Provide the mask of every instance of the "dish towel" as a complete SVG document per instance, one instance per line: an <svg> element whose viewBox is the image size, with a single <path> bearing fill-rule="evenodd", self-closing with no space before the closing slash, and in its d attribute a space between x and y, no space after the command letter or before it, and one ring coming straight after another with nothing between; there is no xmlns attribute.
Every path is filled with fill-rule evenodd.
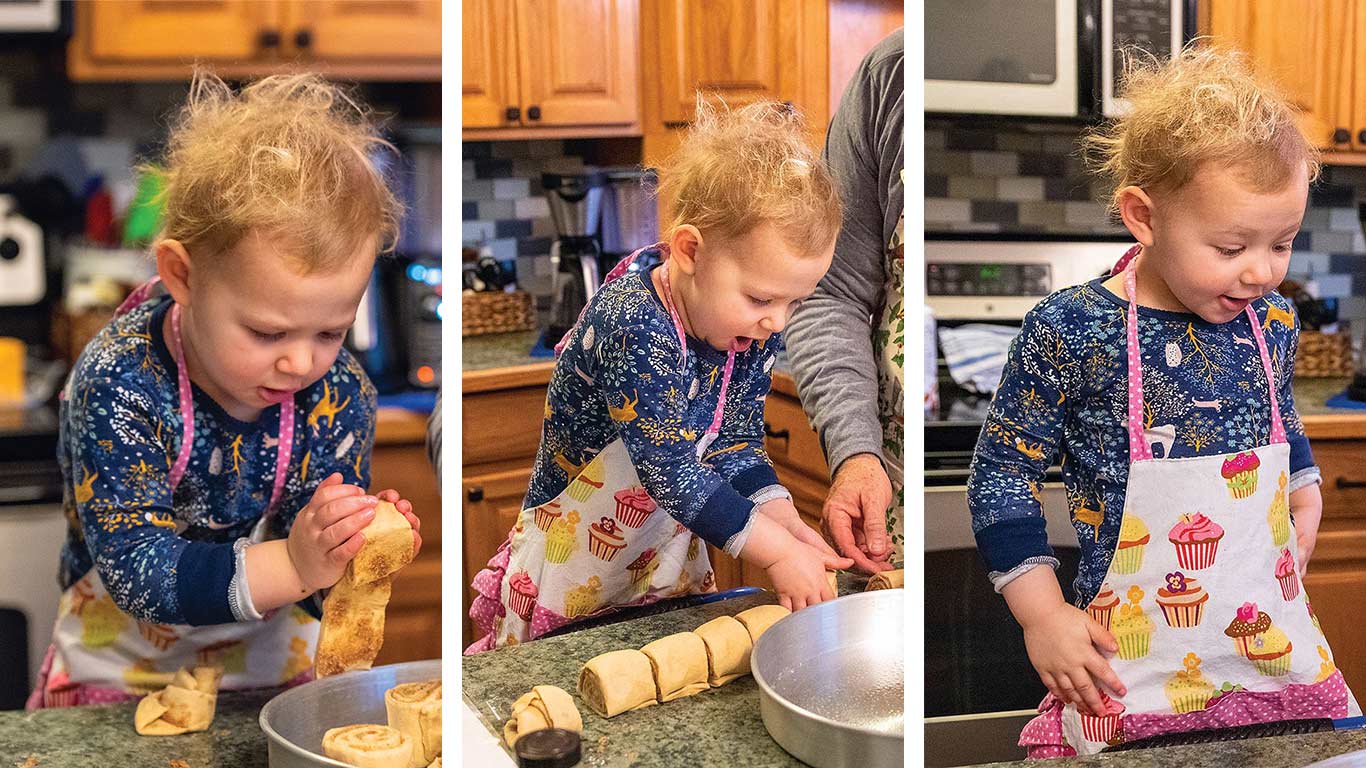
<svg viewBox="0 0 1366 768"><path fill-rule="evenodd" d="M984 395L993 395L999 385L1010 345L1019 332L1019 327L986 324L969 324L956 327L940 327L938 331L939 341L951 376L957 385L972 392Z"/></svg>

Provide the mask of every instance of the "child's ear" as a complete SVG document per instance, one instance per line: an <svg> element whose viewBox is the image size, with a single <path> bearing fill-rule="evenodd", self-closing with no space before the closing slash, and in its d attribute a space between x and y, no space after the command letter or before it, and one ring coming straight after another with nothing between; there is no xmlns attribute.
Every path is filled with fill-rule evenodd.
<svg viewBox="0 0 1366 768"><path fill-rule="evenodd" d="M155 252L158 274L175 302L183 306L190 306L190 292L189 288L191 265L187 250L179 241L167 239L159 241L155 244Z"/></svg>
<svg viewBox="0 0 1366 768"><path fill-rule="evenodd" d="M1126 227L1139 243L1146 247L1152 247L1154 242L1152 221L1153 203L1150 197L1139 187L1131 185L1120 190L1117 194L1119 213Z"/></svg>
<svg viewBox="0 0 1366 768"><path fill-rule="evenodd" d="M685 224L675 228L670 239L670 259L675 261L683 272L691 276L695 271L699 250L702 244L702 237L700 231L694 226Z"/></svg>

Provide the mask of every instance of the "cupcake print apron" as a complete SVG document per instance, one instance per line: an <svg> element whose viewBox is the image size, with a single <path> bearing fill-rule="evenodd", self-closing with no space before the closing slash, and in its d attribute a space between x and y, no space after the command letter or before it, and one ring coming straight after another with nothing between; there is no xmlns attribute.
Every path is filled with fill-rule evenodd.
<svg viewBox="0 0 1366 768"><path fill-rule="evenodd" d="M465 651L470 654L534 639L567 623L624 606L652 603L667 597L715 591L715 579L703 541L659 508L644 489L620 437L607 445L573 478L558 497L539 506L522 510L510 536L471 584L476 593L469 613L482 637ZM699 460L719 432L728 386L734 368L735 350L728 352L719 397L710 427L697 443ZM662 270L663 298L686 356L686 335L672 301L666 269ZM607 282L622 276L643 248L611 270ZM663 250L667 259L667 247L660 243L649 248Z"/></svg>
<svg viewBox="0 0 1366 768"><path fill-rule="evenodd" d="M311 679L312 657L320 623L300 608L294 605L265 613L265 620L208 626L162 625L137 620L118 609L94 568L62 594L52 642L41 669L37 686L27 702L27 709L130 701L166 686L179 667L212 666L223 668L222 689L231 690L297 684ZM172 494L183 477L192 453L194 416L192 395L181 339L180 306L171 307L169 345L176 363L183 431L181 447L168 475ZM291 455L294 415L292 404L281 406L275 478L270 500L249 541L263 541L269 518L276 513ZM156 282L156 277L129 296L116 314L123 314L147 298Z"/></svg>
<svg viewBox="0 0 1366 768"><path fill-rule="evenodd" d="M1122 527L1131 539L1115 555L1101 591L1089 602L1087 612L1113 634L1120 648L1109 664L1128 690L1124 697L1105 698L1104 716L1084 715L1049 694L1020 738L1032 757L1096 753L1108 745L1162 734L1303 718L1339 718L1360 713L1314 617L1295 566L1295 543L1285 490L1289 471L1289 449L1275 393L1273 372L1262 330L1252 307L1246 309L1269 387L1270 443L1234 455L1155 460L1143 426L1143 391L1135 296L1136 253L1126 256L1129 470Z"/></svg>

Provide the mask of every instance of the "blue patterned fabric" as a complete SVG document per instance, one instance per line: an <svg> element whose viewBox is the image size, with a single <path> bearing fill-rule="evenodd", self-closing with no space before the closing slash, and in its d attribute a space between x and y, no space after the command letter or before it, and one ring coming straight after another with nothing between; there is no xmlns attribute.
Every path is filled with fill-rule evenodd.
<svg viewBox="0 0 1366 768"><path fill-rule="evenodd" d="M1074 586L1078 606L1087 604L1099 589L1116 546L1123 509L1129 462L1127 423L1126 301L1105 289L1099 279L1049 295L1025 317L977 444L968 485L968 501L978 546L995 580L1022 565L1051 559L1038 493L1046 468L1061 462L1072 522L1078 533L1082 559ZM1266 379L1250 324L1244 314L1223 325L1209 324L1196 315L1138 308L1144 392L1145 425L1157 459L1235 453L1269 442L1270 408ZM1317 481L1318 472L1293 401L1292 380L1299 325L1286 299L1274 292L1252 305L1265 330L1282 418L1291 449L1289 491Z"/></svg>
<svg viewBox="0 0 1366 768"><path fill-rule="evenodd" d="M175 363L162 336L163 322L172 304L169 297L157 297L116 319L93 339L77 361L60 414L59 461L63 476L68 535L61 556L60 582L63 590L94 568L118 607L139 620L165 624L215 624L233 622L228 590L233 572L232 541L248 535L265 512L274 484L279 406L268 408L251 424L231 417L198 387L194 387L194 446L186 472L172 496L168 476L183 439ZM278 511L270 524L269 538L286 536L298 511L308 503L318 483L335 471L347 482L368 488L375 427L376 391L358 363L344 348L331 368L317 383L297 393L293 451Z"/></svg>
<svg viewBox="0 0 1366 768"><path fill-rule="evenodd" d="M778 482L763 447L763 409L781 339L777 334L737 355L719 435L700 462L694 449L711 423L718 400L727 355L696 339L687 338L686 359L680 364L679 336L646 271L630 271L595 294L557 363L549 385L541 439L524 508L540 505L558 496L581 467L615 439L621 438L646 491L662 509L709 543L721 548L746 526L755 505L746 497ZM659 255L646 251L640 256L648 260Z"/></svg>

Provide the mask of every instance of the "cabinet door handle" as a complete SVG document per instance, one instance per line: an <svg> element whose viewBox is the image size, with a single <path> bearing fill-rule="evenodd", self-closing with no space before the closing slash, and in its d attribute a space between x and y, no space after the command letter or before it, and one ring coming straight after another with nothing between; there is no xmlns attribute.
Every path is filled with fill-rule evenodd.
<svg viewBox="0 0 1366 768"><path fill-rule="evenodd" d="M1358 134L1358 142L1366 146L1366 129L1361 129Z"/></svg>
<svg viewBox="0 0 1366 768"><path fill-rule="evenodd" d="M259 32L258 41L259 48L268 49L276 48L280 45L281 39L280 31L274 29L264 29Z"/></svg>
<svg viewBox="0 0 1366 768"><path fill-rule="evenodd" d="M1343 477L1339 476L1335 479L1335 488L1339 490L1366 488L1366 481L1360 481L1348 480Z"/></svg>
<svg viewBox="0 0 1366 768"><path fill-rule="evenodd" d="M1351 139L1350 131L1345 128L1337 128L1333 134L1333 142L1337 144L1341 144L1349 142Z"/></svg>
<svg viewBox="0 0 1366 768"><path fill-rule="evenodd" d="M786 440L790 438L790 431L787 429L779 430L775 431L769 423L765 421L764 424L764 433L767 438L778 440Z"/></svg>
<svg viewBox="0 0 1366 768"><path fill-rule="evenodd" d="M535 121L541 119L541 110L539 106L533 105L528 108L527 114L529 119Z"/></svg>
<svg viewBox="0 0 1366 768"><path fill-rule="evenodd" d="M482 486L472 486L467 491L467 497L470 502L475 503L483 501L485 494Z"/></svg>
<svg viewBox="0 0 1366 768"><path fill-rule="evenodd" d="M311 46L311 31L307 28L301 28L295 32L294 41L296 47L302 50L308 50Z"/></svg>
<svg viewBox="0 0 1366 768"><path fill-rule="evenodd" d="M516 122L520 120L520 108L516 106L508 106L505 111L505 119L509 122Z"/></svg>

